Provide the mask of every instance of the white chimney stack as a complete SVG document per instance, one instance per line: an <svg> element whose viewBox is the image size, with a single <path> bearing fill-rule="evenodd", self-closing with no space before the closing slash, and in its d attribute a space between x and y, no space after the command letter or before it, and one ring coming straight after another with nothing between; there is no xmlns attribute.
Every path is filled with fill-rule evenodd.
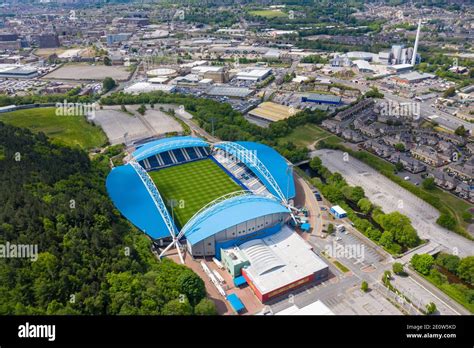
<svg viewBox="0 0 474 348"><path fill-rule="evenodd" d="M411 65L414 66L415 66L416 60L417 51L419 42L419 39L421 27L421 19L419 19L417 31L414 48L411 61Z"/></svg>

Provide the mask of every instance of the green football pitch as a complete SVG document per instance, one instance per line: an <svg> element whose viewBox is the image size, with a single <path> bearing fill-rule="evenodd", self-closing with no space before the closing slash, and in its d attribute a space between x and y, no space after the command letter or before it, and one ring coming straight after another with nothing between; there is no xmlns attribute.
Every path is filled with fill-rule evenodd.
<svg viewBox="0 0 474 348"><path fill-rule="evenodd" d="M54 141L68 146L79 147L87 149L103 146L107 142L107 138L102 129L87 122L86 118L82 116L57 116L54 107L38 108L20 110L6 113L0 115L0 122L19 127L27 128L34 132L43 132Z"/></svg>
<svg viewBox="0 0 474 348"><path fill-rule="evenodd" d="M161 194L166 205L171 212L171 205L174 205L174 220L179 228L183 227L190 218L199 210L208 203L228 193L244 189L233 181L216 163L209 159L206 159L175 166L151 172L149 174Z"/></svg>

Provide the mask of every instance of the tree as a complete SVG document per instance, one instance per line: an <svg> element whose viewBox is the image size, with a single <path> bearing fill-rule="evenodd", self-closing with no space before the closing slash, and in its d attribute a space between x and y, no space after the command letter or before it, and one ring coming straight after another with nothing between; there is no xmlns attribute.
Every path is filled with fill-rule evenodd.
<svg viewBox="0 0 474 348"><path fill-rule="evenodd" d="M328 226L327 232L328 234L332 234L333 233L335 229L333 224L330 223Z"/></svg>
<svg viewBox="0 0 474 348"><path fill-rule="evenodd" d="M322 165L322 162L320 158L318 157L313 157L310 162L309 164L310 168L318 172Z"/></svg>
<svg viewBox="0 0 474 348"><path fill-rule="evenodd" d="M368 214L369 214L372 209L372 203L366 198L361 198L357 203L357 205L362 212L367 215Z"/></svg>
<svg viewBox="0 0 474 348"><path fill-rule="evenodd" d="M184 272L178 277L177 282L179 291L187 297L189 301L193 306L197 304L201 299L205 297L206 293L204 282L196 273L192 272Z"/></svg>
<svg viewBox="0 0 474 348"><path fill-rule="evenodd" d="M137 112L138 112L142 115L144 115L146 111L146 107L143 103L137 110Z"/></svg>
<svg viewBox="0 0 474 348"><path fill-rule="evenodd" d="M405 147L403 143L399 143L395 144L394 148L398 151L401 152L405 151Z"/></svg>
<svg viewBox="0 0 474 348"><path fill-rule="evenodd" d="M381 236L379 240L379 242L380 244L390 250L394 241L393 238L393 233L389 231L384 231Z"/></svg>
<svg viewBox="0 0 474 348"><path fill-rule="evenodd" d="M436 312L437 308L435 304L436 303L431 302L426 305L426 314L429 315L430 315Z"/></svg>
<svg viewBox="0 0 474 348"><path fill-rule="evenodd" d="M103 88L104 92L107 92L114 88L116 85L116 84L115 80L110 77L106 77L103 81Z"/></svg>
<svg viewBox="0 0 474 348"><path fill-rule="evenodd" d="M413 266L415 270L424 275L428 275L432 266L434 262L434 260L432 256L428 254L416 254L411 258L410 262L412 266Z"/></svg>
<svg viewBox="0 0 474 348"><path fill-rule="evenodd" d="M403 164L399 161L395 164L395 168L397 172L400 172L404 170L404 168Z"/></svg>
<svg viewBox="0 0 474 348"><path fill-rule="evenodd" d="M400 274L404 273L404 269L402 264L398 262L395 262L392 266L392 271L396 274L400 275Z"/></svg>
<svg viewBox="0 0 474 348"><path fill-rule="evenodd" d="M458 256L445 253L441 252L443 253L438 254L435 261L437 265L441 266L448 270L450 272L454 274L456 274L461 259Z"/></svg>
<svg viewBox="0 0 474 348"><path fill-rule="evenodd" d="M468 135L469 131L468 133L468 130L462 125L457 128L456 127L455 133L456 135L464 137Z"/></svg>
<svg viewBox="0 0 474 348"><path fill-rule="evenodd" d="M190 301L184 300L175 299L168 302L164 305L162 310L161 313L163 315L192 315L193 313L193 309L189 302Z"/></svg>
<svg viewBox="0 0 474 348"><path fill-rule="evenodd" d="M363 292L367 292L368 290L368 283L366 281L362 281L361 285L361 289Z"/></svg>
<svg viewBox="0 0 474 348"><path fill-rule="evenodd" d="M471 284L474 285L474 256L469 256L462 259L461 260L458 267L457 272L458 276L462 279Z"/></svg>
<svg viewBox="0 0 474 348"><path fill-rule="evenodd" d="M380 98L378 99L384 98L384 94L380 92L379 91L376 87L372 87L372 89L367 92L366 91L365 97L368 98Z"/></svg>
<svg viewBox="0 0 474 348"><path fill-rule="evenodd" d="M387 270L383 273L382 277L382 281L383 283L388 285L390 283L391 277L391 272Z"/></svg>
<svg viewBox="0 0 474 348"><path fill-rule="evenodd" d="M334 184L332 184L324 186L321 192L325 198L326 197L330 202L339 202L344 200L344 196L340 189Z"/></svg>
<svg viewBox="0 0 474 348"><path fill-rule="evenodd" d="M408 248L416 246L421 242L415 230L412 226L409 218L399 212L396 211L389 214L379 214L373 218L382 226L385 231L391 232L393 236L393 240L402 246Z"/></svg>
<svg viewBox="0 0 474 348"><path fill-rule="evenodd" d="M436 222L441 226L447 228L447 229L452 230L456 227L456 220L448 213L442 213L439 217Z"/></svg>
<svg viewBox="0 0 474 348"><path fill-rule="evenodd" d="M455 87L449 87L448 89L444 91L443 96L445 98L453 97L456 93Z"/></svg>
<svg viewBox="0 0 474 348"><path fill-rule="evenodd" d="M365 193L362 187L358 186L353 187L351 186L346 186L341 189L341 190L346 200L356 203L360 200L365 197Z"/></svg>
<svg viewBox="0 0 474 348"><path fill-rule="evenodd" d="M104 65L109 66L113 65L112 64L112 63L111 59L107 56L105 57L104 58Z"/></svg>
<svg viewBox="0 0 474 348"><path fill-rule="evenodd" d="M425 179L424 179L422 183L422 187L425 189L429 190L433 190L435 187L435 182L433 177L429 177Z"/></svg>
<svg viewBox="0 0 474 348"><path fill-rule="evenodd" d="M215 305L214 302L209 299L205 298L204 298L196 305L194 310L194 314L199 315L217 315L217 310Z"/></svg>

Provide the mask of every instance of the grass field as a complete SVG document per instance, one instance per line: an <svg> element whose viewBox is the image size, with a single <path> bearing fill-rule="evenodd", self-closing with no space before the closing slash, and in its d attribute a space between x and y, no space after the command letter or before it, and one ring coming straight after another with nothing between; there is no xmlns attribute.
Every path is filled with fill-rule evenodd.
<svg viewBox="0 0 474 348"><path fill-rule="evenodd" d="M313 124L306 124L308 125L300 126L296 127L290 134L284 137L280 138L280 140L285 142L288 141L292 142L296 145L301 146L307 146L319 140L323 139L327 142L333 143L337 143L341 141L341 139L327 131Z"/></svg>
<svg viewBox="0 0 474 348"><path fill-rule="evenodd" d="M86 149L103 146L107 141L106 136L100 128L90 124L86 120L84 116L57 116L55 113L55 108L37 108L21 110L0 114L0 121L18 127L27 128L34 132L43 132L55 142L74 147L77 146Z"/></svg>
<svg viewBox="0 0 474 348"><path fill-rule="evenodd" d="M280 10L255 10L253 11L249 11L249 14L253 16L258 16L268 18L285 17L289 15Z"/></svg>
<svg viewBox="0 0 474 348"><path fill-rule="evenodd" d="M170 201L176 202L174 208L174 218L176 223L180 228L199 210L208 203L228 193L241 190L243 189L237 184L215 163L211 159L207 159L174 166L149 173L168 207L171 210Z"/></svg>

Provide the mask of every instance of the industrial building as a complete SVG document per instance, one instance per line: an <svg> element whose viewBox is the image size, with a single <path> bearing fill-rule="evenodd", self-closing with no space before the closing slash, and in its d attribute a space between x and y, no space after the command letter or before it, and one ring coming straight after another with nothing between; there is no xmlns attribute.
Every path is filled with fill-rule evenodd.
<svg viewBox="0 0 474 348"><path fill-rule="evenodd" d="M396 83L403 84L409 84L418 83L428 79L432 79L436 77L436 75L427 73L420 73L416 71L412 71L404 74L399 74L401 75L391 77Z"/></svg>
<svg viewBox="0 0 474 348"><path fill-rule="evenodd" d="M217 86L211 86L206 92L207 95L214 96L223 96L233 98L238 98L243 99L253 94L255 92L254 91L248 88L242 87L237 87Z"/></svg>
<svg viewBox="0 0 474 348"><path fill-rule="evenodd" d="M328 267L311 249L310 245L304 241L301 237L287 226L285 226L278 232L262 239L251 240L239 246L239 248L249 261L250 265L242 268L242 274L247 282L261 302L265 302L271 299L308 283L324 281L328 276Z"/></svg>
<svg viewBox="0 0 474 348"><path fill-rule="evenodd" d="M56 48L60 46L60 43L58 35L54 33L44 33L46 34L42 34L38 35L34 38L37 42L40 48Z"/></svg>
<svg viewBox="0 0 474 348"><path fill-rule="evenodd" d="M263 102L256 108L250 111L249 111L248 115L255 118L260 119L271 122L274 122L285 119L291 116L295 113L295 110L289 107L272 102Z"/></svg>
<svg viewBox="0 0 474 348"><path fill-rule="evenodd" d="M30 66L28 66L17 64L0 64L0 78L32 78L37 76L38 75L38 71L37 69Z"/></svg>
<svg viewBox="0 0 474 348"><path fill-rule="evenodd" d="M342 101L341 97L333 95L325 94L310 94L302 96L301 101L304 102L310 102L318 104L320 104L341 105Z"/></svg>
<svg viewBox="0 0 474 348"><path fill-rule="evenodd" d="M115 34L107 34L106 37L106 41L108 46L112 45L116 43L120 43L128 40L132 34L130 33L117 33Z"/></svg>
<svg viewBox="0 0 474 348"><path fill-rule="evenodd" d="M269 76L272 72L272 68L260 68L254 67L256 68L250 68L242 70L236 74L236 78L239 80L255 81L256 82L263 80Z"/></svg>
<svg viewBox="0 0 474 348"><path fill-rule="evenodd" d="M338 205L336 205L330 208L330 213L336 218L343 218L347 217L347 212Z"/></svg>
<svg viewBox="0 0 474 348"><path fill-rule="evenodd" d="M124 89L124 93L133 94L148 93L146 92L160 91L170 93L174 92L177 86L156 83L146 82L138 82L129 86Z"/></svg>
<svg viewBox="0 0 474 348"><path fill-rule="evenodd" d="M223 83L227 82L228 78L228 76L223 67L215 66L199 65L197 66L196 66L191 69L191 73L196 75L203 79L210 79L215 82L218 83Z"/></svg>
<svg viewBox="0 0 474 348"><path fill-rule="evenodd" d="M334 315L330 308L325 305L322 301L318 300L306 306L302 307L298 307L297 305L293 305L275 314L276 315L286 315L284 316L291 315Z"/></svg>

